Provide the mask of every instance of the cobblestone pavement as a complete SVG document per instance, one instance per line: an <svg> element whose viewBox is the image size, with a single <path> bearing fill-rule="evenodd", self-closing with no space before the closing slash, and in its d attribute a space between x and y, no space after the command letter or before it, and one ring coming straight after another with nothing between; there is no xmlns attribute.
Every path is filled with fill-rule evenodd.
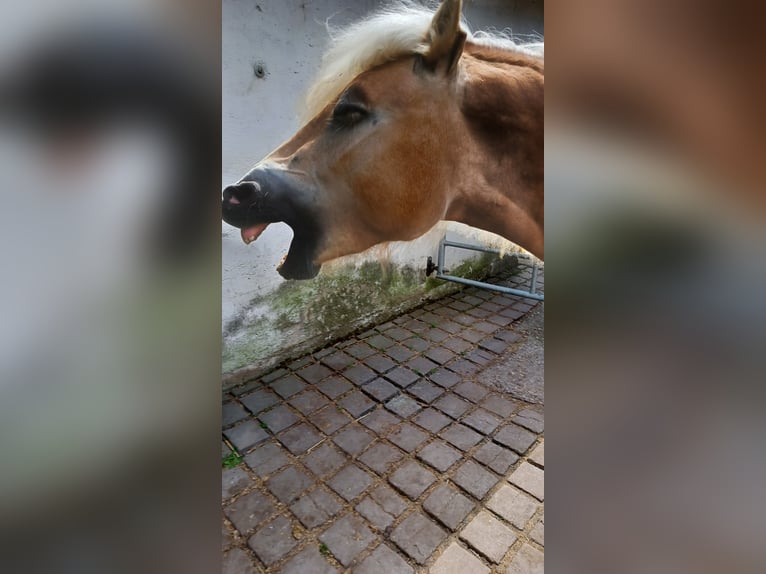
<svg viewBox="0 0 766 574"><path fill-rule="evenodd" d="M224 574L264 572L310 574L349 572L356 574L479 574L483 573L534 574L543 572L544 530L544 426L542 389L509 379L523 377L542 388L542 305L530 300L469 288L309 355L223 394L223 457L229 456L231 444L244 458L236 467L223 469L223 570ZM507 380L499 382L497 374L522 350L527 357L530 348L536 348L538 369L508 369ZM519 284L529 276L527 270L503 281L510 285Z"/></svg>

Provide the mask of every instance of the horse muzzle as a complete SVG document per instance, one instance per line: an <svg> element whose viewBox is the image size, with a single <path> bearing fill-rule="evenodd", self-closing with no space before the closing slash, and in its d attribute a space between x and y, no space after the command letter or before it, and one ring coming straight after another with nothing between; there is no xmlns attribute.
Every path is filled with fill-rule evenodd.
<svg viewBox="0 0 766 574"><path fill-rule="evenodd" d="M248 245L256 240L271 223L284 222L290 226L293 231L293 238L288 253L278 268L278 272L286 279L310 279L317 275L321 266L314 263L322 234L318 215L313 207L312 194L301 185L277 170L257 168L236 184L225 188L222 197L222 219L227 223L240 229L243 241Z"/></svg>

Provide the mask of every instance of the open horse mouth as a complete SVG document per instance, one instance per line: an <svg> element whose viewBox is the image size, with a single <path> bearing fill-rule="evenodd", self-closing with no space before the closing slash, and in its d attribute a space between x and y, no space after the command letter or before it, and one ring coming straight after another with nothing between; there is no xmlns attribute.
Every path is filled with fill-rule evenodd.
<svg viewBox="0 0 766 574"><path fill-rule="evenodd" d="M257 178L249 176L236 185L226 187L223 192L222 203L222 219L227 223L240 229L242 239L246 245L256 241L271 223L284 222L293 229L293 237L287 254L277 268L278 273L286 279L311 279L317 275L321 267L314 262L318 249L320 234L316 217L301 199L305 195L285 183L281 178L260 169Z"/></svg>

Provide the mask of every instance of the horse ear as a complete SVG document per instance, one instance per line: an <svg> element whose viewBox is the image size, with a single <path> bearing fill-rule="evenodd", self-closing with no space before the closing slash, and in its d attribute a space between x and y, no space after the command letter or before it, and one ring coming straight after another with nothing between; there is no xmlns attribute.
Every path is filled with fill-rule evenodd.
<svg viewBox="0 0 766 574"><path fill-rule="evenodd" d="M442 71L446 74L450 74L456 69L456 65L461 55L466 38L466 34L460 27L460 22L462 7L462 0L444 0L432 20L426 39L427 50L423 55L423 64L432 71Z"/></svg>

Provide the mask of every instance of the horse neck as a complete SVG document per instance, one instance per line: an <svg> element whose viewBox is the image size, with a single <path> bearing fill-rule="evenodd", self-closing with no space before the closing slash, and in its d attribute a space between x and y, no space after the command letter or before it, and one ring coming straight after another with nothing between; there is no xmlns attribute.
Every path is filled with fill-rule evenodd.
<svg viewBox="0 0 766 574"><path fill-rule="evenodd" d="M502 235L542 258L544 213L543 193L544 83L541 62L534 58L505 50L482 47L468 48L464 62L464 86L460 108L464 119L464 160L456 177L459 183L446 217Z"/></svg>

